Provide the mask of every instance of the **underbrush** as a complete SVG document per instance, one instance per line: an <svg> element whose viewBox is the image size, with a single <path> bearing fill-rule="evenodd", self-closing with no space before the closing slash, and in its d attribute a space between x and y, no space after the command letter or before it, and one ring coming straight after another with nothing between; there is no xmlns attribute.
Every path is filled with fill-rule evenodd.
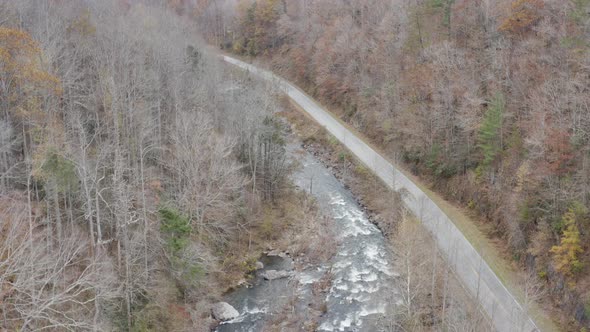
<svg viewBox="0 0 590 332"><path fill-rule="evenodd" d="M371 221L378 226L389 241L396 257L394 264L396 270L401 271L399 281L401 301L382 323L384 327L417 331L426 331L452 329L471 331L475 330L480 331L493 330L484 314L480 311L476 301L465 292L440 254L430 234L404 207L399 193L391 191L378 178L356 159L324 129L308 118L285 98L284 103L286 111L281 114L291 123L293 128L309 151L330 167L335 174L358 199L359 203L367 212Z"/></svg>

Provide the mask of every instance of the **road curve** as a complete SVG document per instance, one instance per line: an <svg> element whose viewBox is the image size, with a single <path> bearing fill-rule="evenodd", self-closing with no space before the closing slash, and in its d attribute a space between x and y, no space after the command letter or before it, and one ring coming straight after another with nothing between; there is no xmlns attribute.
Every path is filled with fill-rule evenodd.
<svg viewBox="0 0 590 332"><path fill-rule="evenodd" d="M386 185L395 190L405 192L403 199L408 208L421 220L423 224L432 234L446 259L462 282L464 286L478 301L498 331L517 331L526 332L539 330L533 321L524 311L518 302L452 221L421 189L383 157L344 126L330 113L323 108L294 85L272 73L231 57L223 56L224 61L250 72L266 80L274 82L285 93L305 111L344 145L361 161L379 177Z"/></svg>

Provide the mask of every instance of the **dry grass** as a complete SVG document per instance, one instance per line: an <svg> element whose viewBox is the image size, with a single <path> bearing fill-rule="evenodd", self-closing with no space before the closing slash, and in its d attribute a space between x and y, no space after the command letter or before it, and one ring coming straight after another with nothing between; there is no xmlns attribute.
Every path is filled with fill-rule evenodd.
<svg viewBox="0 0 590 332"><path fill-rule="evenodd" d="M247 216L248 220L241 231L242 235L228 247L224 249L225 255L221 270L213 277L223 290L233 287L241 280L255 270L255 263L264 251L270 248L293 253L305 252L313 256L324 257L329 254L328 246L319 249L314 243L314 234L320 234L324 243L329 244L330 240L326 238L331 233L318 229L325 226L319 218L315 204L305 193L299 191L292 187L284 188L284 190L274 203L261 203L260 207L250 211L259 211L254 215Z"/></svg>

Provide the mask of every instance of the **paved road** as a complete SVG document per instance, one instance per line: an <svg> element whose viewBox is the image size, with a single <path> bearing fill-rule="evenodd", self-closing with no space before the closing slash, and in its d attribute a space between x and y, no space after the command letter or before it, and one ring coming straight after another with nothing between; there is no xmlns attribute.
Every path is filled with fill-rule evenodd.
<svg viewBox="0 0 590 332"><path fill-rule="evenodd" d="M470 243L444 212L417 186L389 162L345 127L328 112L294 85L268 71L260 69L244 62L224 55L224 60L267 80L272 81L314 119L323 126L381 179L387 185L397 191L403 190L409 194L404 196L404 202L413 213L422 220L423 224L434 236L442 253L446 256L447 260L463 283L464 287L476 297L498 331L538 331L536 325L523 311L520 305Z"/></svg>

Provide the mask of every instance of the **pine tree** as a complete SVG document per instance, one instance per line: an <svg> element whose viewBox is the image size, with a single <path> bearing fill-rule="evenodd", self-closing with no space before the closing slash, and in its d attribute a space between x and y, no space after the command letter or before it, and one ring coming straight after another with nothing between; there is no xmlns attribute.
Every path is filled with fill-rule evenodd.
<svg viewBox="0 0 590 332"><path fill-rule="evenodd" d="M483 160L481 164L482 168L488 168L495 159L497 155L502 149L502 130L503 116L505 105L505 101L502 94L497 94L491 102L491 105L485 116L479 132L479 142L478 146L481 150L483 154Z"/></svg>
<svg viewBox="0 0 590 332"><path fill-rule="evenodd" d="M160 215L162 219L161 224L161 231L166 234L168 238L167 241L168 247L172 254L175 255L185 248L189 243L189 239L191 228L188 218L181 216L178 212L170 208L164 207L159 210Z"/></svg>

